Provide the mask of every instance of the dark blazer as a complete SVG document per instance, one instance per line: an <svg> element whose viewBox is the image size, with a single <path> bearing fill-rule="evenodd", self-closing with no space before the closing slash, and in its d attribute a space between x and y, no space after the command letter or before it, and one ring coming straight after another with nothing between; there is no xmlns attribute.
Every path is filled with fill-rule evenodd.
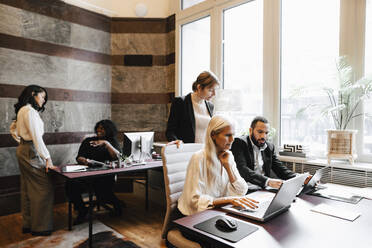
<svg viewBox="0 0 372 248"><path fill-rule="evenodd" d="M168 141L181 140L185 143L195 143L195 119L193 107L191 97L191 93L181 97L177 97L173 100L171 105L169 118L167 123L166 136ZM211 102L205 101L206 106L210 116L212 117L213 113L214 106Z"/></svg>
<svg viewBox="0 0 372 248"><path fill-rule="evenodd" d="M263 162L264 160L263 169L264 175L259 174L254 171L254 157L252 144L249 138L249 135L238 137L234 139L231 150L234 156L235 161L237 165L238 170L240 174L246 181L260 186L264 189L266 180L270 177L274 177L271 174L271 168L280 179L286 180L290 178L295 177L295 173L294 173L281 163L278 159L275 152L275 148L273 144L267 142L267 147L262 153Z"/></svg>

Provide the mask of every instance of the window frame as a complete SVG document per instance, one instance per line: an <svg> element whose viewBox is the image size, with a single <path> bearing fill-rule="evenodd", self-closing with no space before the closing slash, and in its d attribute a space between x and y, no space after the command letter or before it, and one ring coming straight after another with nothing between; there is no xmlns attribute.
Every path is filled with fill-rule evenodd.
<svg viewBox="0 0 372 248"><path fill-rule="evenodd" d="M277 131L277 136L274 142L278 147L280 140L279 138L281 125L281 46L281 1L263 0L263 66L262 70L263 86L263 114ZM175 95L179 97L181 89L181 67L180 62L181 46L180 42L181 29L181 25L188 23L209 15L211 22L210 68L222 81L223 29L223 11L254 0L206 0L184 10L181 9L181 0L176 3L176 48ZM340 0L340 26L339 55L348 55L358 76L362 76L364 73L365 31L366 9L366 0L360 0L350 1ZM363 121L359 121L353 120L349 129L357 129L357 147L358 161L367 162L372 160L372 154L363 154Z"/></svg>

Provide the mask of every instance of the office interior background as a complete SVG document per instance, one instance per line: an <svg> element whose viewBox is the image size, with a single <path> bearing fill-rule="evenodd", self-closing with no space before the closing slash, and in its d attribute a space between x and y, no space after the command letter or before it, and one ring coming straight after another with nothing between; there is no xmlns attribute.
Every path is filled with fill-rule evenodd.
<svg viewBox="0 0 372 248"><path fill-rule="evenodd" d="M93 133L94 124L101 119L113 119L121 133L133 131L155 131L155 141L165 141L165 131L169 108L173 97L191 92L191 84L202 70L211 70L221 79L221 90L216 97L217 110L234 116L239 124L240 131L248 128L250 119L257 115L265 115L276 130L275 143L279 146L285 143L307 143L318 157L324 157L327 137L325 130L333 128L331 119L314 122L314 115L297 116L298 109L310 103L328 101L321 91L294 97L292 91L301 86L324 86L339 87L335 78L335 62L338 56L346 55L355 72L356 79L372 73L372 0L254 0L250 1L234 0L128 0L124 1L114 0L18 0L0 0L0 211L0 215L19 211L19 172L15 152L17 145L9 133L9 125L15 116L13 107L24 85L37 84L47 88L49 100L42 118L45 124L44 138L55 165L74 163L80 142L85 135ZM359 107L365 114L354 119L348 128L358 130L357 143L358 162L369 164L372 160L372 99L365 99ZM64 191L62 183L56 190Z"/></svg>

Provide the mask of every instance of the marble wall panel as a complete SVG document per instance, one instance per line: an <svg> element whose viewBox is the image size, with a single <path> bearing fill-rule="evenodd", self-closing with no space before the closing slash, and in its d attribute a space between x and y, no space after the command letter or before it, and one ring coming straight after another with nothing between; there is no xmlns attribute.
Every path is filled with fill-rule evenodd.
<svg viewBox="0 0 372 248"><path fill-rule="evenodd" d="M167 66L166 65L165 71L166 69L166 88L167 92L175 92L175 64L171 64Z"/></svg>
<svg viewBox="0 0 372 248"><path fill-rule="evenodd" d="M67 83L63 84L63 88L82 90L90 91L107 92L111 92L111 65L106 65L87 62L76 60L72 60L68 59L68 70Z"/></svg>
<svg viewBox="0 0 372 248"><path fill-rule="evenodd" d="M45 132L76 132L93 131L94 129L95 123L103 119L111 119L111 104L74 102L52 101L47 101L46 110L42 113L40 115L44 122L44 128ZM14 110L14 105L17 101L17 99L11 98L0 98L0 116L5 117L0 119L0 133L9 133L9 127L15 115Z"/></svg>
<svg viewBox="0 0 372 248"><path fill-rule="evenodd" d="M67 132L90 131L94 130L95 123L103 119L111 119L111 104L93 103L71 102L67 102L49 101L46 107L46 111L40 114L42 119L43 119L45 132Z"/></svg>
<svg viewBox="0 0 372 248"><path fill-rule="evenodd" d="M112 104L112 119L117 125L119 130L124 131L166 131L166 104Z"/></svg>
<svg viewBox="0 0 372 248"><path fill-rule="evenodd" d="M76 158L80 145L79 143L77 144L71 144L51 145L46 146L49 150L52 160L55 165L59 165L66 164L76 163Z"/></svg>
<svg viewBox="0 0 372 248"><path fill-rule="evenodd" d="M14 105L17 101L17 99L11 98L0 98L0 133L9 133L9 127L13 119L15 118Z"/></svg>
<svg viewBox="0 0 372 248"><path fill-rule="evenodd" d="M5 5L0 4L0 33L3 33L20 37L62 45L101 53L110 54L111 45L110 44L111 34L100 30L50 17L23 10Z"/></svg>
<svg viewBox="0 0 372 248"><path fill-rule="evenodd" d="M22 10L21 10L17 8L11 7L7 5L0 4L0 33L3 33L16 36L21 36L21 20Z"/></svg>
<svg viewBox="0 0 372 248"><path fill-rule="evenodd" d="M71 46L74 47L107 54L111 54L111 47L110 43L111 35L110 33L91 28L84 26L76 24L71 24Z"/></svg>
<svg viewBox="0 0 372 248"><path fill-rule="evenodd" d="M48 87L54 87L64 85L67 83L68 60L56 57L14 50L10 49L0 48L0 63L2 66L0 69L0 82L7 84L23 85L36 84Z"/></svg>
<svg viewBox="0 0 372 248"><path fill-rule="evenodd" d="M168 34L166 33L155 34L137 33L115 33L111 35L111 51L113 55L138 54L161 55L167 55L167 46Z"/></svg>
<svg viewBox="0 0 372 248"><path fill-rule="evenodd" d="M174 53L175 53L175 31L173 30L174 31L170 31L167 35L167 54Z"/></svg>
<svg viewBox="0 0 372 248"><path fill-rule="evenodd" d="M139 67L135 66L131 67L127 66L112 66L112 92L119 93L162 93L167 92L166 83L166 66Z"/></svg>
<svg viewBox="0 0 372 248"><path fill-rule="evenodd" d="M45 87L81 90L81 89L93 91L110 92L111 78L111 66L75 60L50 56L34 53L14 50L10 49L0 48L0 63L2 66L0 69L0 82L4 84L26 85L33 84L37 84Z"/></svg>
<svg viewBox="0 0 372 248"><path fill-rule="evenodd" d="M55 165L68 164L72 163L76 163L76 158L77 154L80 144L65 144L61 145L48 145L47 147L51 155L52 160ZM10 147L8 148L0 148L0 175L5 176L18 175L19 171L18 162L16 156L16 147Z"/></svg>
<svg viewBox="0 0 372 248"><path fill-rule="evenodd" d="M43 41L49 42L62 45L69 45L71 42L71 27L70 23L57 19L53 18L27 11L22 11L22 37Z"/></svg>
<svg viewBox="0 0 372 248"><path fill-rule="evenodd" d="M0 148L0 175L2 176L6 176L15 175L19 174L18 162L16 156L16 147L8 147L4 148Z"/></svg>

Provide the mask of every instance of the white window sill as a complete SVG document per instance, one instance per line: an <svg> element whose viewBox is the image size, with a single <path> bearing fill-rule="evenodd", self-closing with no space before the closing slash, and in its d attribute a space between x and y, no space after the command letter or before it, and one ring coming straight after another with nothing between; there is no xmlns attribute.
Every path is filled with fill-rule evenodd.
<svg viewBox="0 0 372 248"><path fill-rule="evenodd" d="M360 170L365 171L371 171L372 173L372 163L358 162L354 162L353 166L347 161L335 160L331 160L331 162L330 166L337 168L350 169ZM286 162L300 163L316 165L323 166L328 166L328 164L327 159L318 159L313 157L307 158L296 157L288 156L282 156L278 155L278 159L281 161Z"/></svg>

